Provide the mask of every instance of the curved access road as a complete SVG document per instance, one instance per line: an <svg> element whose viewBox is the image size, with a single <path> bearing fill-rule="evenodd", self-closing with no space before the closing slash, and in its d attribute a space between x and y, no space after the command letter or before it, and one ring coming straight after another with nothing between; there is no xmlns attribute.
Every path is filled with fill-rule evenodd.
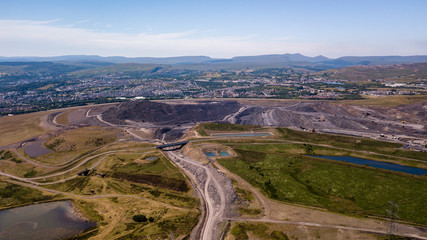
<svg viewBox="0 0 427 240"><path fill-rule="evenodd" d="M105 155L113 154L119 152L125 152L130 150L124 149L122 150L114 150L101 153L88 157L82 161L80 162L75 166L69 169L53 174L44 176L29 178L25 178L19 177L9 174L0 171L0 175L8 177L17 180L33 184L34 185L46 185L65 181L65 179L63 180L58 181L54 182L44 183L35 182L34 180L44 179L47 178L59 176L63 175L76 169L84 164L89 161L97 157ZM105 157L97 161L90 169L92 169L96 167ZM137 149L135 150L141 151L151 149L155 149L155 147L148 147L146 148ZM74 178L76 176L72 176L66 180Z"/></svg>
<svg viewBox="0 0 427 240"><path fill-rule="evenodd" d="M27 158L21 154L15 149L17 148L11 148L10 150L21 159L35 166L46 168L60 168L57 166L53 166L41 164L35 161L33 161Z"/></svg>

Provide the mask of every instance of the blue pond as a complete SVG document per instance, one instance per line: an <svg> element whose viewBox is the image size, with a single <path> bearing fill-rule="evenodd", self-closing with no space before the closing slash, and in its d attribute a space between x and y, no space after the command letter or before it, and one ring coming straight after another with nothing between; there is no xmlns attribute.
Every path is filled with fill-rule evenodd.
<svg viewBox="0 0 427 240"><path fill-rule="evenodd" d="M218 137L243 137L260 136L270 136L273 134L269 133L242 133L240 134L214 134L211 136Z"/></svg>
<svg viewBox="0 0 427 240"><path fill-rule="evenodd" d="M220 151L218 152L220 156L230 156L230 154L226 151Z"/></svg>
<svg viewBox="0 0 427 240"><path fill-rule="evenodd" d="M209 157L215 157L216 156L215 152L206 152L205 155Z"/></svg>
<svg viewBox="0 0 427 240"><path fill-rule="evenodd" d="M144 160L148 161L152 161L157 159L157 157L153 156L151 157L150 157Z"/></svg>
<svg viewBox="0 0 427 240"><path fill-rule="evenodd" d="M328 159L332 160L341 161L357 164L362 165L368 165L368 166L377 168L390 170L400 172L416 175L423 175L427 174L427 170L425 169L418 168L405 166L391 163L377 161L358 158L347 156L315 156L309 155L307 156L314 157Z"/></svg>

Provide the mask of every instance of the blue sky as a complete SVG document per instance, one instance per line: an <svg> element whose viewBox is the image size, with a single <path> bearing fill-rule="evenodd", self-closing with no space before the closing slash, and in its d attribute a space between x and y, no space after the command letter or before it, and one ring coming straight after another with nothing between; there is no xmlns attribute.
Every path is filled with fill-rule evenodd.
<svg viewBox="0 0 427 240"><path fill-rule="evenodd" d="M346 0L278 1L274 0L246 1L221 0L211 1L164 0L148 1L67 0L14 0L0 2L0 56L49 56L86 54L90 55L139 57L148 56L157 57L191 55L205 55L213 57L226 57L280 53L301 53L309 56L324 55L330 57L336 57L348 55L427 55L427 1L421 0L362 0L354 1Z"/></svg>

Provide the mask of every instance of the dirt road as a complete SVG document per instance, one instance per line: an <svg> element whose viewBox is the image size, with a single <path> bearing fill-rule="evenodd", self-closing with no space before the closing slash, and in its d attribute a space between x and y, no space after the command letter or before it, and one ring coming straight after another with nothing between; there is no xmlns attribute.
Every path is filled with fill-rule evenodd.
<svg viewBox="0 0 427 240"><path fill-rule="evenodd" d="M167 152L166 155L180 167L186 175L190 176L196 183L196 185L206 204L206 209L205 220L202 228L201 239L208 240L216 239L218 235L218 225L223 219L223 214L226 207L226 198L225 193L226 191L215 177L215 168L204 165L188 157L179 154L175 152Z"/></svg>

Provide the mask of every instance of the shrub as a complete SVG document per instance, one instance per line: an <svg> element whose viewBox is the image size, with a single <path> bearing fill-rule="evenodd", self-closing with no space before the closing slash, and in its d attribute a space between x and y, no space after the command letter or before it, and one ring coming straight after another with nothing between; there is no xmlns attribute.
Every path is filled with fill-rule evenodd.
<svg viewBox="0 0 427 240"><path fill-rule="evenodd" d="M146 216L141 214L136 214L138 215L134 215L132 219L136 222L145 222L147 221L147 217Z"/></svg>

